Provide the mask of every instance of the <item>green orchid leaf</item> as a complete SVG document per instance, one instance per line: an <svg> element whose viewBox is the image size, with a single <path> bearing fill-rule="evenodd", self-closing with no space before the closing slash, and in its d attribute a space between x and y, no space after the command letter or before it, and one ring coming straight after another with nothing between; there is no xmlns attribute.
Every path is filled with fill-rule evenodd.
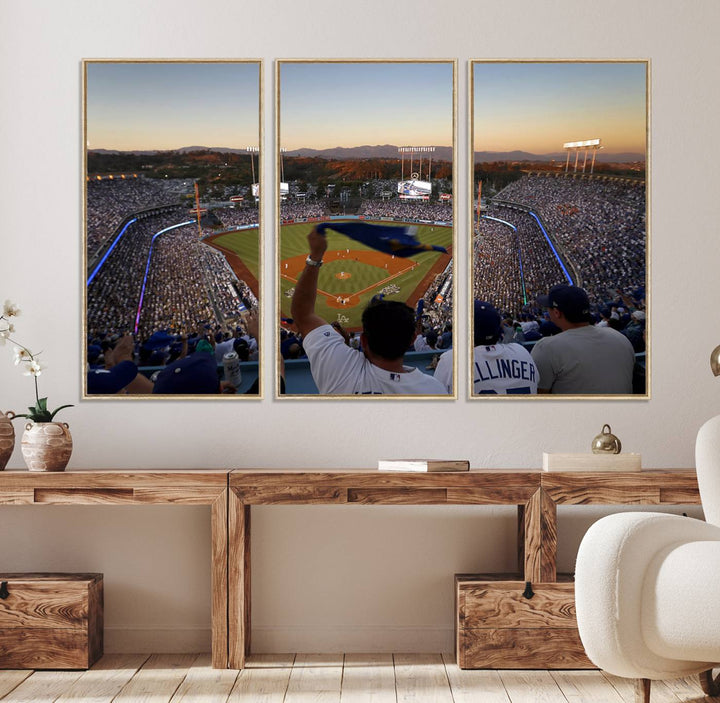
<svg viewBox="0 0 720 703"><path fill-rule="evenodd" d="M59 407L49 415L50 419L47 421L52 421L52 420L59 411L66 408L73 407L73 405L72 404L68 404Z"/></svg>
<svg viewBox="0 0 720 703"><path fill-rule="evenodd" d="M42 412L46 412L47 410L47 402L48 398L46 397L44 398L40 398L37 402L37 406L38 410Z"/></svg>

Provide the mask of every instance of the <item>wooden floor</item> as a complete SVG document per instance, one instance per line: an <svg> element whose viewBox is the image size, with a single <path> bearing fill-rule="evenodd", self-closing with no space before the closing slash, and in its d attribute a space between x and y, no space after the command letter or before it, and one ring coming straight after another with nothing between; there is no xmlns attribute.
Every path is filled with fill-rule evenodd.
<svg viewBox="0 0 720 703"><path fill-rule="evenodd" d="M404 654L255 655L244 670L215 670L210 667L210 655L136 655L105 655L90 671L76 672L40 671L0 671L0 702L5 703L43 703L77 701L96 703L229 703L242 701L264 703L331 703L633 703L633 682L596 671L543 671L493 670L461 671L455 664L452 655ZM669 703L718 700L704 697L697 681L693 678L653 684L652 703Z"/></svg>

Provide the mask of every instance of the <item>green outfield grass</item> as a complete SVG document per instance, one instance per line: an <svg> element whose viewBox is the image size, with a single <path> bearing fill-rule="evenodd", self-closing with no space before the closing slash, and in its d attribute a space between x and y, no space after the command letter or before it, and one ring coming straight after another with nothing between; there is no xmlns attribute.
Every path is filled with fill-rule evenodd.
<svg viewBox="0 0 720 703"><path fill-rule="evenodd" d="M251 229L241 230L229 232L215 239L213 243L229 250L238 255L253 274L258 281L259 279L259 228L253 228Z"/></svg>
<svg viewBox="0 0 720 703"><path fill-rule="evenodd" d="M340 319L349 328L360 328L362 311L371 298L387 285L397 285L401 292L385 296L391 300L406 301L441 255L435 252L422 253L404 260L409 268L416 262L415 269L399 275L386 283L382 283L390 274L384 268L350 260L333 260L333 254L337 251L375 251L334 231L328 231L328 252L325 257L325 263L319 273L318 288L332 294L353 294L371 286L369 290L361 294L359 304L351 308L336 308L328 305L325 296L317 295L316 313L329 322ZM308 255L307 235L312 225L307 223L280 226L279 260ZM417 237L421 242L449 248L452 244L452 227L446 227L418 225ZM280 303L283 316L290 317L291 299L287 292L294 288L295 283L281 276L280 281ZM344 270L351 274L351 278L343 280L337 278L335 274Z"/></svg>

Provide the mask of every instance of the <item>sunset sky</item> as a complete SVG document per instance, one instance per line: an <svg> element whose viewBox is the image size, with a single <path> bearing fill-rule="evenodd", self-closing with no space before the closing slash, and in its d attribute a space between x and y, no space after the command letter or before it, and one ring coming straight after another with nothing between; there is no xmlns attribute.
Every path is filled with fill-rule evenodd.
<svg viewBox="0 0 720 703"><path fill-rule="evenodd" d="M286 149L311 148L318 149L372 145L453 146L453 64L449 62L439 63L364 63L305 63L283 62L280 68L280 145Z"/></svg>
<svg viewBox="0 0 720 703"><path fill-rule="evenodd" d="M562 152L562 143L600 138L606 153L632 152L646 154L646 64L642 62L475 62L473 66L474 110L474 151L503 151L520 150L538 154Z"/></svg>
<svg viewBox="0 0 720 703"><path fill-rule="evenodd" d="M143 150L163 150L194 146L223 147L243 149L248 146L259 147L259 63L142 62L138 63L104 62L88 62L87 70L87 148L92 149Z"/></svg>

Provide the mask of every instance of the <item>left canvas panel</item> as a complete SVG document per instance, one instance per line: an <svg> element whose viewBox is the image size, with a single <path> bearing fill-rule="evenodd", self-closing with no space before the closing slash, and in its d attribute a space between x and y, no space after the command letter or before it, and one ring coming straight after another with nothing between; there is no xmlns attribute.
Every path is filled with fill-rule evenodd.
<svg viewBox="0 0 720 703"><path fill-rule="evenodd" d="M257 398L261 396L259 365L262 350L259 335L262 234L260 218L262 75L261 61L190 61L88 60L84 62L84 180L83 309L84 397Z"/></svg>

